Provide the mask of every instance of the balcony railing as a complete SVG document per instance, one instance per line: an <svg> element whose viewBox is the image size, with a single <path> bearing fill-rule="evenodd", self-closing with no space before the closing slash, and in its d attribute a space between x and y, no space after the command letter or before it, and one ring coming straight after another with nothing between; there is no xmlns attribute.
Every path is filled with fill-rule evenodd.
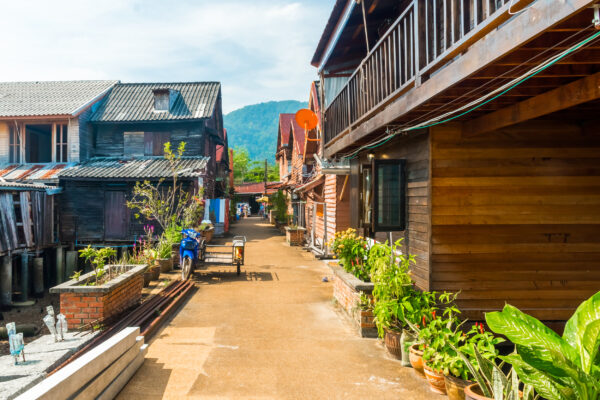
<svg viewBox="0 0 600 400"><path fill-rule="evenodd" d="M413 87L418 77L431 72L445 63L494 27L505 21L511 0L413 0L373 48L353 73L346 84L325 110L325 144L329 143L354 125L363 121Z"/></svg>

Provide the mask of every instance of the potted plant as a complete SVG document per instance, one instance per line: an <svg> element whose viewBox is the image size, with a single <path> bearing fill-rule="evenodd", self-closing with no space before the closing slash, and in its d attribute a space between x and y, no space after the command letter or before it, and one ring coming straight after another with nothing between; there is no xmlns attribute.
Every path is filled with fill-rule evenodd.
<svg viewBox="0 0 600 400"><path fill-rule="evenodd" d="M507 304L501 312L486 313L486 322L494 332L504 335L516 345L516 352L507 356L499 357L504 361L510 363L523 382L534 387L536 392L548 400L562 399L595 400L600 398L600 310L600 291L580 305L567 322L562 337L535 318L524 313L515 307Z"/></svg>
<svg viewBox="0 0 600 400"><path fill-rule="evenodd" d="M206 221L202 222L198 229L201 234L201 235L207 243L211 242L212 239L214 234L214 228L213 224L209 221Z"/></svg>
<svg viewBox="0 0 600 400"><path fill-rule="evenodd" d="M304 244L304 236L306 229L295 224L291 224L285 227L286 235L286 239L287 243L291 246L300 246Z"/></svg>
<svg viewBox="0 0 600 400"><path fill-rule="evenodd" d="M157 251L158 260L157 260L160 267L160 273L166 273L171 271L173 267L172 253L172 249L171 242L170 244L163 233L158 243L156 251Z"/></svg>

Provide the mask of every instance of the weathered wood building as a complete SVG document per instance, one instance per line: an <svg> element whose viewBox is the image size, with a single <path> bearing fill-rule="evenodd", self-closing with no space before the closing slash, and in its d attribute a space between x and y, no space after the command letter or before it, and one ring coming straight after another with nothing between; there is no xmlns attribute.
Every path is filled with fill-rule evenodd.
<svg viewBox="0 0 600 400"><path fill-rule="evenodd" d="M128 159L108 158L93 158L62 173L60 177L60 184L63 189L60 205L60 234L63 241L80 244L91 243L100 243L113 244L124 243L131 244L138 237L144 234L143 226L148 223L143 217L137 218L134 212L128 208L126 202L132 198L133 188L137 182L146 181L156 184L162 179L161 187L165 190L170 186L172 173L170 162L162 157L140 157ZM184 189L196 194L202 186L207 174L208 157L198 157L186 156L181 158L175 166L179 172L178 182Z"/></svg>
<svg viewBox="0 0 600 400"><path fill-rule="evenodd" d="M413 276L419 288L435 290L461 290L460 305L468 318L482 318L482 312L501 308L506 301L543 320L565 320L582 300L595 293L600 285L600 157L600 135L597 112L600 82L599 48L592 5L596 1L506 0L433 1L337 0L313 59L324 89L324 158L350 160L350 225L383 240L389 232L404 239L405 251L418 256Z"/></svg>
<svg viewBox="0 0 600 400"><path fill-rule="evenodd" d="M335 232L346 230L349 226L349 191L348 176L336 171L336 175L323 170L323 143L320 139L322 135L321 100L320 82L311 82L308 105L309 109L317 115L318 123L314 129L305 132L305 143L301 169L308 174L304 178L304 183L294 189L304 204L303 208L307 242L309 247L316 255L323 256L328 255L329 251L326 243L335 236Z"/></svg>
<svg viewBox="0 0 600 400"><path fill-rule="evenodd" d="M156 182L171 175L169 164L164 158L164 146L168 141L175 153L180 143L185 142L184 156L180 161L179 178L191 192L203 189L205 198L214 198L215 194L223 193L225 180L219 175L228 171L218 167L217 156L217 146L227 147L223 124L220 83L214 82L190 82L186 83L131 83L115 85L106 98L90 118L94 141L94 157L60 174L60 184L66 190L60 205L61 233L63 240L82 242L131 242L142 233L144 221L136 218L127 208L126 201L131 198L132 189L136 181ZM220 162L227 162L228 158L222 154ZM222 183L216 185L218 177Z"/></svg>

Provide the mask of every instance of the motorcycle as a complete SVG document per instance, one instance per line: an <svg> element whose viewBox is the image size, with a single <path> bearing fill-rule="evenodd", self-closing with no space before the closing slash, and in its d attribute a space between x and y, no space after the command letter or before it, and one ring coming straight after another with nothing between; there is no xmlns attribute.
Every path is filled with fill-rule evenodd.
<svg viewBox="0 0 600 400"><path fill-rule="evenodd" d="M192 229L186 229L181 231L183 237L180 243L180 260L182 279L185 280L189 279L194 270L196 263L203 259L201 252L203 251L204 243L200 233L197 232Z"/></svg>

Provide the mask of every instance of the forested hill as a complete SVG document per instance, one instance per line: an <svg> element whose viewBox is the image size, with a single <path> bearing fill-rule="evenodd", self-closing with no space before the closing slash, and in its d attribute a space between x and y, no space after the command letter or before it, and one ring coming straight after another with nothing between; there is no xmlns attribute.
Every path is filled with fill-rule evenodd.
<svg viewBox="0 0 600 400"><path fill-rule="evenodd" d="M291 100L287 101L274 101L247 106L229 113L224 116L224 125L228 132L228 139L230 148L246 147L252 160L262 160L267 159L273 163L277 144L278 122L280 113L294 113L300 109L307 107L307 103Z"/></svg>

